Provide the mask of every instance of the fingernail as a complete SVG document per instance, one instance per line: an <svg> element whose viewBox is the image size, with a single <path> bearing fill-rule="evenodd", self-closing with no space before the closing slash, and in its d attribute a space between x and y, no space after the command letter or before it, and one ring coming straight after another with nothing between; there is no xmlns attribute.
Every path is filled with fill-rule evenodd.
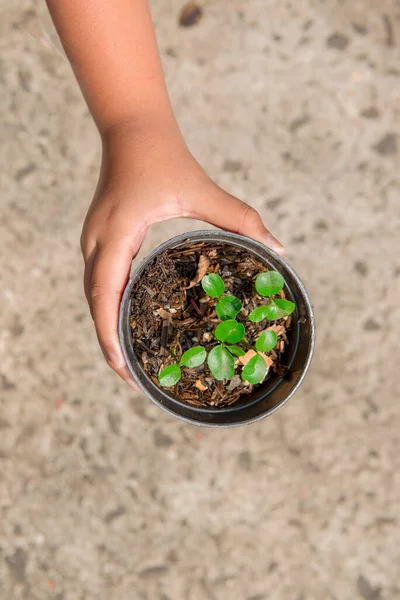
<svg viewBox="0 0 400 600"><path fill-rule="evenodd" d="M273 236L269 234L267 237L265 242L267 246L268 246L273 249L276 253L281 255L284 254L285 250L284 246Z"/></svg>

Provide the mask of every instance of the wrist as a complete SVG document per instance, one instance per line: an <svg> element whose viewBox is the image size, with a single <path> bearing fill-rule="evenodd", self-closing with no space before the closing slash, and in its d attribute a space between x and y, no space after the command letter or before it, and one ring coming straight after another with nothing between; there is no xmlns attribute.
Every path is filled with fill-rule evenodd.
<svg viewBox="0 0 400 600"><path fill-rule="evenodd" d="M129 159L143 157L149 153L156 153L160 151L168 154L180 152L189 153L175 117L172 111L149 113L140 116L135 115L119 121L100 132L104 156L124 157Z"/></svg>
<svg viewBox="0 0 400 600"><path fill-rule="evenodd" d="M128 101L129 93L125 100L123 109L115 110L111 111L110 106L108 109L108 115L102 115L102 119L98 125L100 135L103 141L107 142L112 139L140 136L143 131L159 127L163 129L167 127L172 128L179 129L173 112L165 86L153 82L152 91L141 94L134 104Z"/></svg>

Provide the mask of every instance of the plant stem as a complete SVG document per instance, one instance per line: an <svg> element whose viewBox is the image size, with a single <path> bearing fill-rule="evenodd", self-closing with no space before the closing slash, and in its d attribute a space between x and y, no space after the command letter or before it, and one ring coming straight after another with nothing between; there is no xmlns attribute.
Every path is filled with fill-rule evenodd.
<svg viewBox="0 0 400 600"><path fill-rule="evenodd" d="M244 339L240 341L245 345L248 350L253 349L253 350L256 349L252 346L250 344L246 339L247 338L242 338Z"/></svg>

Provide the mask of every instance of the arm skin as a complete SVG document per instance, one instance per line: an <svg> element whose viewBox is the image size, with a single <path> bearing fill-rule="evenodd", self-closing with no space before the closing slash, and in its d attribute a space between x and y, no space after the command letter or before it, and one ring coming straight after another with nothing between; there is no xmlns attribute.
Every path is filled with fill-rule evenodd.
<svg viewBox="0 0 400 600"><path fill-rule="evenodd" d="M108 363L132 388L137 389L126 367L119 343L117 330L119 303L128 277L132 259L137 253L150 225L164 220L181 217L200 219L222 228L252 237L281 253L283 248L264 226L257 211L224 191L211 181L190 153L184 141L174 116L166 87L150 12L147 0L47 0L47 5L75 74L101 136L103 153L98 185L83 227L81 243L85 266L85 291L101 347Z"/></svg>
<svg viewBox="0 0 400 600"><path fill-rule="evenodd" d="M147 0L46 0L59 35L94 119L101 133L130 120L155 117L174 120L165 84L155 35Z"/></svg>

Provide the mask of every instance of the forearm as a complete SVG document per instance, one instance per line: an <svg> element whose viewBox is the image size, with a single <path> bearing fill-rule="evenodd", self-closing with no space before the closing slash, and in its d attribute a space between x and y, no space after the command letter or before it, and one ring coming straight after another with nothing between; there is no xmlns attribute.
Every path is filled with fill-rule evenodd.
<svg viewBox="0 0 400 600"><path fill-rule="evenodd" d="M101 134L121 125L134 122L142 123L148 120L164 121L170 124L175 123L164 80L159 53L147 0L46 0L49 10L90 110Z"/></svg>

